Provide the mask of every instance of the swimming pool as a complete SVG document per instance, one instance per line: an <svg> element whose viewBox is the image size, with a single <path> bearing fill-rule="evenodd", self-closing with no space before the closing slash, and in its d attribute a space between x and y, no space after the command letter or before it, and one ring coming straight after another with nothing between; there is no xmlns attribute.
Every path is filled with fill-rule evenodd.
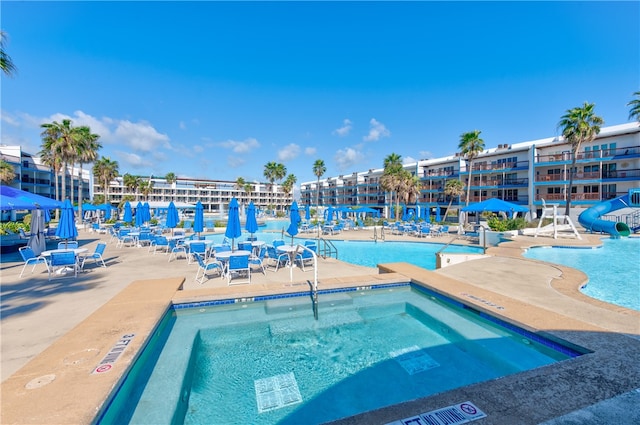
<svg viewBox="0 0 640 425"><path fill-rule="evenodd" d="M505 323L415 285L395 284L372 290L347 289L342 292L321 293L319 321L314 320L308 293L285 298L266 297L246 303L220 302L177 306L171 310L125 380L116 396L98 423L166 424L171 423L201 424L222 423L281 424L322 423L373 409L550 364L583 354L556 343Z"/></svg>
<svg viewBox="0 0 640 425"><path fill-rule="evenodd" d="M600 300L635 310L640 310L640 263L638 259L640 254L640 238L603 238L603 247L594 249L576 248L533 248L524 253L524 257L568 266L582 271L587 275L589 280L586 286L581 289L584 294Z"/></svg>

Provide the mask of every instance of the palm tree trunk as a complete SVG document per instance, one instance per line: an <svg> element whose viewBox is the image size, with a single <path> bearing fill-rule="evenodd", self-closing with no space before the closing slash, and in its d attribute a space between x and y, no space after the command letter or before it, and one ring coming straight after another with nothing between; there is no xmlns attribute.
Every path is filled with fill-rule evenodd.
<svg viewBox="0 0 640 425"><path fill-rule="evenodd" d="M451 197L450 201L446 209L443 220L441 221L445 222L449 212L450 206L452 205L453 197Z"/></svg>
<svg viewBox="0 0 640 425"><path fill-rule="evenodd" d="M75 164L72 163L71 165L70 180L70 199L73 206L74 194L74 186L73 182L74 178L73 168Z"/></svg>
<svg viewBox="0 0 640 425"><path fill-rule="evenodd" d="M467 185L466 204L466 206L468 206L470 201L470 194L471 186L472 178L471 180L472 172L472 162L470 162L469 167L469 173Z"/></svg>
<svg viewBox="0 0 640 425"><path fill-rule="evenodd" d="M576 155L574 152L572 163L570 168L569 171L570 176L569 178L568 195L567 193L565 212L565 216L569 216L570 214L570 208L573 184L574 174L573 170L575 169L576 159Z"/></svg>
<svg viewBox="0 0 640 425"><path fill-rule="evenodd" d="M78 209L80 222L84 221L83 220L82 197L83 182L82 181L82 163L79 163L79 179L78 200Z"/></svg>
<svg viewBox="0 0 640 425"><path fill-rule="evenodd" d="M64 201L66 198L66 181L67 163L63 161L62 172L62 178L61 182L62 190L62 194L61 192L62 197L61 201Z"/></svg>

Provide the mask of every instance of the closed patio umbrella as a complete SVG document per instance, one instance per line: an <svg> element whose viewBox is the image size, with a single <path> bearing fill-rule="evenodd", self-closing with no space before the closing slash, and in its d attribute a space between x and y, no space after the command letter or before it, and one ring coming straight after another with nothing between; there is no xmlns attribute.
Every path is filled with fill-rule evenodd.
<svg viewBox="0 0 640 425"><path fill-rule="evenodd" d="M36 256L40 255L44 251L46 250L46 243L44 231L45 227L45 212L41 209L36 209L32 211L31 219L30 228L31 235L28 242L28 246L30 246Z"/></svg>
<svg viewBox="0 0 640 425"><path fill-rule="evenodd" d="M179 221L179 217L177 209L174 204L172 200L169 204L167 212L166 225L167 227L172 229L172 233L173 233L173 229L178 226Z"/></svg>
<svg viewBox="0 0 640 425"><path fill-rule="evenodd" d="M300 218L298 206L295 200L290 207L290 224L286 231L291 237L291 245L293 245L293 237L298 234L298 225L301 220Z"/></svg>
<svg viewBox="0 0 640 425"><path fill-rule="evenodd" d="M136 207L135 222L135 226L138 227L142 227L144 224L144 208L142 203L140 202L139 201Z"/></svg>
<svg viewBox="0 0 640 425"><path fill-rule="evenodd" d="M61 210L61 215L60 220L58 226L56 230L56 236L61 239L65 240L65 248L66 248L68 240L76 238L78 234L74 219L74 210L72 205L69 199L66 199Z"/></svg>
<svg viewBox="0 0 640 425"><path fill-rule="evenodd" d="M133 219L133 216L131 206L129 202L130 201L126 201L124 205L124 210L123 221L126 223L131 223Z"/></svg>
<svg viewBox="0 0 640 425"><path fill-rule="evenodd" d="M229 207L227 225L225 232L225 236L232 239L232 252L234 249L234 245L235 239L241 236L242 231L239 216L239 208L238 203L235 197L230 201Z"/></svg>
<svg viewBox="0 0 640 425"><path fill-rule="evenodd" d="M310 207L308 203L305 207L305 220L308 221L310 220Z"/></svg>
<svg viewBox="0 0 640 425"><path fill-rule="evenodd" d="M143 205L144 217L144 221L145 223L149 223L151 220L151 216L150 207L148 202L145 202Z"/></svg>
<svg viewBox="0 0 640 425"><path fill-rule="evenodd" d="M197 201L195 208L195 211L193 227L193 231L198 233L198 237L200 237L200 233L204 230L204 209L201 201Z"/></svg>
<svg viewBox="0 0 640 425"><path fill-rule="evenodd" d="M247 210L247 217L246 221L245 228L251 235L251 238L258 230L258 223L257 225L255 206L252 200Z"/></svg>

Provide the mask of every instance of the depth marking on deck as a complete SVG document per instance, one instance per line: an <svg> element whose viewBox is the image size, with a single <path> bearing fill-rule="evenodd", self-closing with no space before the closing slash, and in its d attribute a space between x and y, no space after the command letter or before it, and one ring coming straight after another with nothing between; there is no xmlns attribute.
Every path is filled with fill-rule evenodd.
<svg viewBox="0 0 640 425"><path fill-rule="evenodd" d="M135 334L124 334L114 345L96 367L92 372L92 374L98 374L107 372L112 369L113 365L123 353L130 343L135 336Z"/></svg>
<svg viewBox="0 0 640 425"><path fill-rule="evenodd" d="M487 415L471 402L465 402L421 414L389 423L386 425L459 425L467 423L486 417Z"/></svg>
<svg viewBox="0 0 640 425"><path fill-rule="evenodd" d="M488 306L493 307L498 310L503 310L506 308L490 301L474 295L462 292L461 295L487 305Z"/></svg>

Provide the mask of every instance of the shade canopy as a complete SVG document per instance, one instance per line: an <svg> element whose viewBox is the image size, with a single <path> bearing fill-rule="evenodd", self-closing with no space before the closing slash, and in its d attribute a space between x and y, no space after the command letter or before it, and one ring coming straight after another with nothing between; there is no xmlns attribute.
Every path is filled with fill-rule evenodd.
<svg viewBox="0 0 640 425"><path fill-rule="evenodd" d="M199 233L203 232L204 228L204 208L201 202L199 200L196 204L195 208L195 212L193 226L193 231Z"/></svg>
<svg viewBox="0 0 640 425"><path fill-rule="evenodd" d="M46 209L56 209L62 207L63 203L50 198L24 191L11 187L2 185L0 188L0 210L31 210L39 208Z"/></svg>
<svg viewBox="0 0 640 425"><path fill-rule="evenodd" d="M225 232L225 237L232 239L232 251L234 248L234 243L236 238L240 237L242 232L239 215L239 208L237 198L233 197L229 205L227 225Z"/></svg>
<svg viewBox="0 0 640 425"><path fill-rule="evenodd" d="M66 199L61 210L61 215L60 220L58 226L56 230L56 236L66 241L76 238L78 234L74 218L74 210L72 205L69 199Z"/></svg>
<svg viewBox="0 0 640 425"><path fill-rule="evenodd" d="M252 235L258 231L258 224L256 218L256 210L253 201L251 201L248 207L247 212L247 216L246 220L245 229Z"/></svg>
<svg viewBox="0 0 640 425"><path fill-rule="evenodd" d="M462 212L504 212L510 215L515 212L529 212L529 209L527 207L515 204L496 198L491 198L484 201L469 205L461 209Z"/></svg>

